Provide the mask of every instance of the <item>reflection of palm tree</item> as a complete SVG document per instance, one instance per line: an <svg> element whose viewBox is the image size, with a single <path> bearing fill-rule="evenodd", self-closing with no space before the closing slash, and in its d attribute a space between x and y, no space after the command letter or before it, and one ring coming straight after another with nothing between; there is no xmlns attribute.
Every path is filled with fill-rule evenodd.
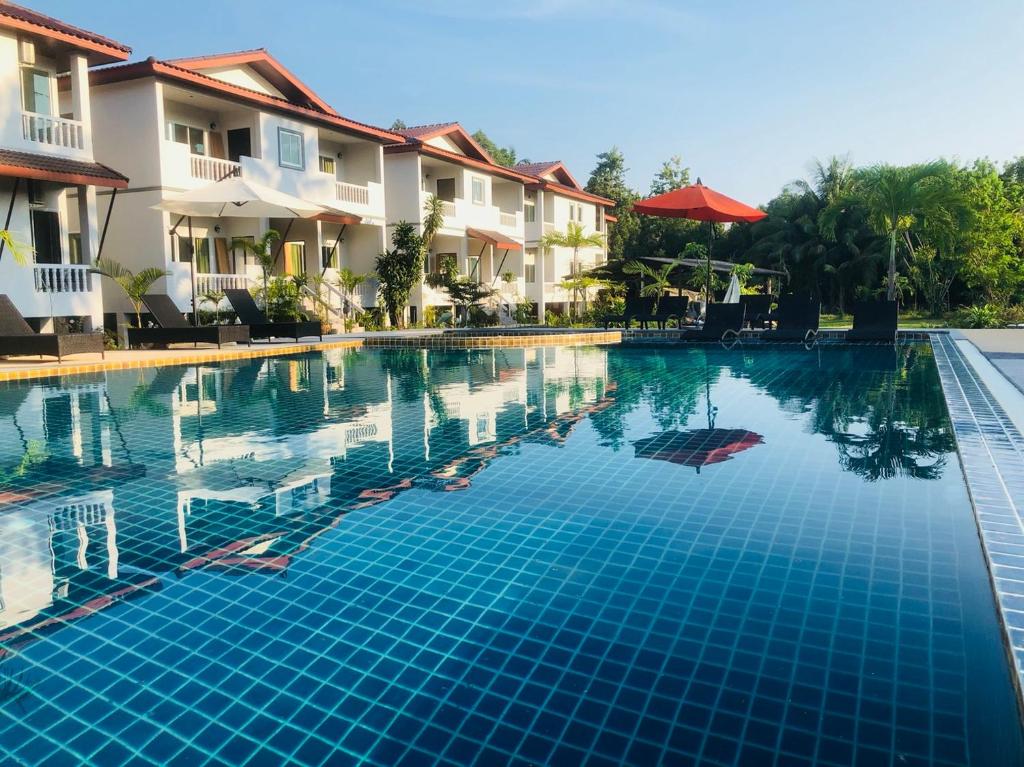
<svg viewBox="0 0 1024 767"><path fill-rule="evenodd" d="M946 434L935 430L911 430L890 421L878 425L862 435L840 433L833 435L831 439L838 447L840 464L844 469L856 474L869 481L875 481L903 476L918 479L936 479L941 476L950 445Z"/></svg>

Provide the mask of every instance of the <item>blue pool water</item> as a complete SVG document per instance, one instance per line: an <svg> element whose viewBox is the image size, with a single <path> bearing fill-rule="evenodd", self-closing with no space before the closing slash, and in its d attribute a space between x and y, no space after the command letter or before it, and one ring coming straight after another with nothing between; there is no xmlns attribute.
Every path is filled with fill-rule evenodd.
<svg viewBox="0 0 1024 767"><path fill-rule="evenodd" d="M555 348L460 351L358 350L210 366L131 371L0 388L0 764L200 764L552 764L1023 765L1019 718L983 558L929 346L754 350Z"/></svg>

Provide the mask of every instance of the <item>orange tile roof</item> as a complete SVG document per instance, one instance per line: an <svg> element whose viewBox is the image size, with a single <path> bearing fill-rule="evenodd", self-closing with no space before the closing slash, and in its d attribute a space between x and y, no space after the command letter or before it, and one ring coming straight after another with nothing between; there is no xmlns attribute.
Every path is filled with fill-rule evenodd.
<svg viewBox="0 0 1024 767"><path fill-rule="evenodd" d="M526 184L535 181L534 177L528 176L512 169L492 162L487 162L446 150L414 140L410 140L403 144L392 144L384 147L385 154L395 154L407 152L416 152L467 167L479 169L504 178Z"/></svg>
<svg viewBox="0 0 1024 767"><path fill-rule="evenodd" d="M194 87L252 105L307 119L320 125L385 143L406 141L404 137L397 133L374 126L295 104L287 100L220 80L190 69L151 57L143 61L100 68L90 72L90 83L93 87L149 77L153 77L189 87Z"/></svg>
<svg viewBox="0 0 1024 767"><path fill-rule="evenodd" d="M6 1L0 0L0 26L32 33L97 54L91 59L91 63L107 63L126 60L131 52L131 48L111 39L64 22L33 10Z"/></svg>
<svg viewBox="0 0 1024 767"><path fill-rule="evenodd" d="M0 149L0 176L52 181L72 185L87 185L122 188L127 186L128 178L103 164L69 159L55 156L4 149Z"/></svg>

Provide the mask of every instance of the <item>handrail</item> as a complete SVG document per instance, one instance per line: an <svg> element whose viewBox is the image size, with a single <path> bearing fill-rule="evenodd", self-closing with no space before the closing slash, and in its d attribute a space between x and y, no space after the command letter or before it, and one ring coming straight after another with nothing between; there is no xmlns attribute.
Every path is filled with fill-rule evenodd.
<svg viewBox="0 0 1024 767"><path fill-rule="evenodd" d="M315 291L309 286L303 283L300 287L301 291L307 294L317 302L323 306L326 310L332 313L338 318L344 321L345 317L343 313L338 309L332 306L329 301L325 301L322 295Z"/></svg>

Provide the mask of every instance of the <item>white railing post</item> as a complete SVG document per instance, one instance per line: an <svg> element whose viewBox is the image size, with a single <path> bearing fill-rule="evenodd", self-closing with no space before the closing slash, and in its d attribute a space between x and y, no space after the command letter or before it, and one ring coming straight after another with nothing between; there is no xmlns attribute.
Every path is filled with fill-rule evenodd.
<svg viewBox="0 0 1024 767"><path fill-rule="evenodd" d="M355 204L365 205L369 205L369 191L368 187L344 182L336 182L336 196L339 201Z"/></svg>

